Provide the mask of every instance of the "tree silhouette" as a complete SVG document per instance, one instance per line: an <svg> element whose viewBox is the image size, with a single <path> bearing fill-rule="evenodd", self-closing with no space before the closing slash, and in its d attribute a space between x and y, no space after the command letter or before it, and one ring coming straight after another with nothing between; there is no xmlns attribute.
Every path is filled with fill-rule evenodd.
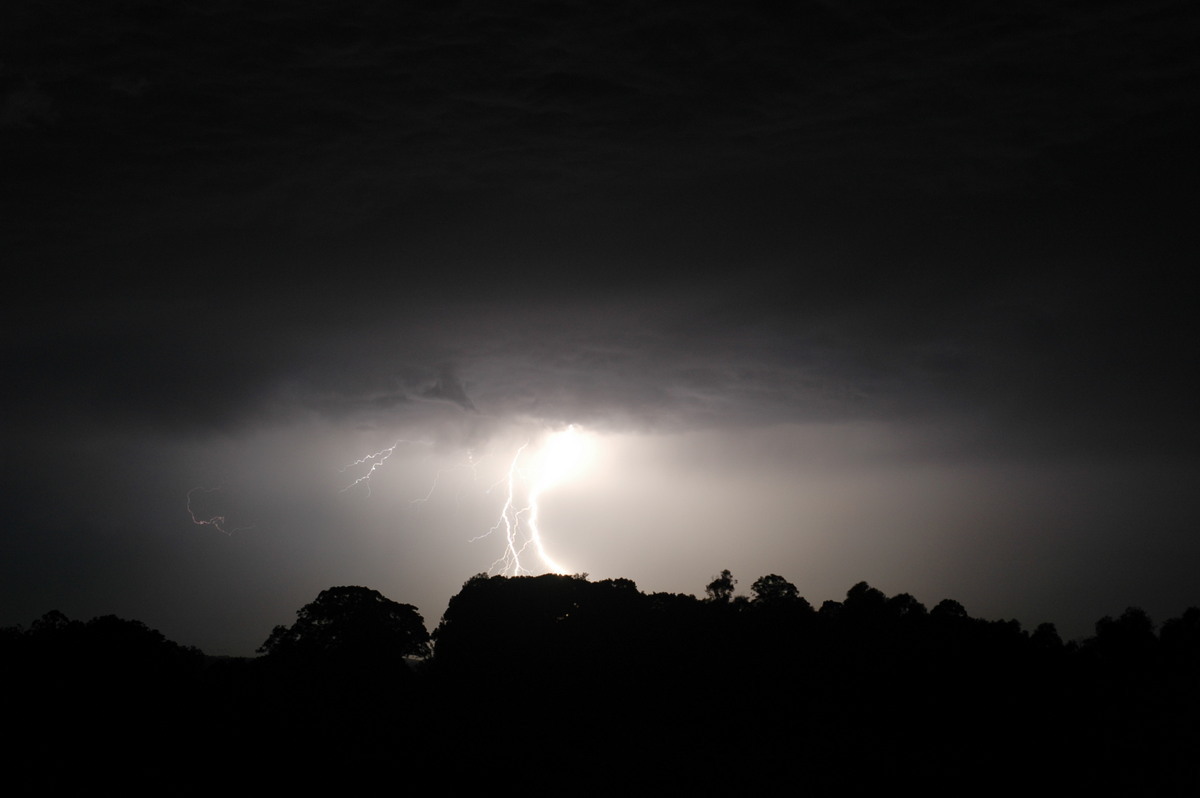
<svg viewBox="0 0 1200 798"><path fill-rule="evenodd" d="M737 580L733 579L730 570L724 569L721 574L706 586L706 593L710 602L723 604L729 603L733 595Z"/></svg>
<svg viewBox="0 0 1200 798"><path fill-rule="evenodd" d="M930 612L930 616L935 619L943 620L959 620L968 619L969 616L964 606L958 601L951 599L942 599Z"/></svg>
<svg viewBox="0 0 1200 798"><path fill-rule="evenodd" d="M856 584L849 589L843 604L846 613L857 618L877 618L883 615L887 602L887 597L881 590L871 587L867 582L863 581Z"/></svg>
<svg viewBox="0 0 1200 798"><path fill-rule="evenodd" d="M1167 654L1181 663L1187 663L1194 667L1200 663L1200 608L1190 606L1181 617L1170 619L1163 623L1160 633L1160 641Z"/></svg>
<svg viewBox="0 0 1200 798"><path fill-rule="evenodd" d="M1035 649L1049 651L1057 651L1063 649L1063 642L1054 623L1044 622L1039 624L1030 636L1030 643Z"/></svg>
<svg viewBox="0 0 1200 798"><path fill-rule="evenodd" d="M752 584L753 603L762 606L782 606L789 605L798 601L800 597L798 588L781 576L774 574L769 574L758 579Z"/></svg>
<svg viewBox="0 0 1200 798"><path fill-rule="evenodd" d="M389 600L377 591L365 587L341 586L323 590L314 601L297 611L297 620L291 627L277 626L258 651L274 658L370 656L384 658L423 657L429 654L429 636L422 617L414 606Z"/></svg>
<svg viewBox="0 0 1200 798"><path fill-rule="evenodd" d="M173 643L140 622L105 616L83 623L51 611L24 629L0 629L0 656L18 689L0 701L9 725L19 731L14 757L29 764L28 791L45 783L79 792L135 745L151 779L186 771L191 753L215 738L236 743L225 770L210 771L211 790L245 772L290 788L342 784L346 774L387 771L400 751L459 778L461 748L445 745L480 723L480 708L506 697L505 733L538 751L559 776L609 765L616 741L642 753L631 773L659 767L675 783L699 759L734 763L770 784L772 762L791 769L799 756L813 784L831 792L849 782L854 788L885 788L898 777L948 776L1018 787L1029 772L1010 763L1036 762L1057 786L1082 785L1095 793L1114 786L1133 794L1196 794L1196 717L1200 715L1200 607L1164 623L1158 636L1151 618L1136 607L1097 623L1095 639L1065 645L1051 623L1025 634L1017 622L971 618L959 602L947 598L929 611L907 592L889 597L862 581L816 613L788 581L773 573L755 581L751 599L731 596L736 583L727 569L709 585L708 597L642 592L628 578L589 582L581 576L473 577L450 602L438 631L436 658L420 669L405 668L403 658L428 652L428 636L418 611L364 587L331 587L298 611L294 625L276 627L256 661L209 657ZM604 716L587 723L536 707L569 707L583 694ZM509 746L482 753L485 773L512 765ZM276 767L296 750L312 753L299 768ZM661 720L653 725L630 724L649 706ZM706 731L737 728L737 739Z"/></svg>
<svg viewBox="0 0 1200 798"><path fill-rule="evenodd" d="M903 618L920 618L926 616L928 612L925 606L909 593L901 593L887 599L886 606L889 612L896 617Z"/></svg>
<svg viewBox="0 0 1200 798"><path fill-rule="evenodd" d="M601 595L619 600L626 591L638 596L635 584L625 579L626 586L588 582L580 576L549 574L538 576L508 577L479 574L464 583L462 590L452 598L435 632L437 664L442 668L492 671L523 668L530 662L573 658L584 647L598 645L597 638L582 631L595 632L597 598Z"/></svg>
<svg viewBox="0 0 1200 798"><path fill-rule="evenodd" d="M1107 661L1125 666L1135 663L1141 665L1149 662L1157 647L1158 640L1154 628L1153 622L1144 610L1138 607L1129 607L1116 619L1106 616L1095 623L1096 636L1088 641L1089 647Z"/></svg>

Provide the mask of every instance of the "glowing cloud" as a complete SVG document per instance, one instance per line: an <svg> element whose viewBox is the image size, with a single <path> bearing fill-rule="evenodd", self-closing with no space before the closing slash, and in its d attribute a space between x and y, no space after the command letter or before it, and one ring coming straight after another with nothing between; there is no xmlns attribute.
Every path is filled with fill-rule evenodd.
<svg viewBox="0 0 1200 798"><path fill-rule="evenodd" d="M496 521L486 532L469 539L475 542L503 532L504 552L489 566L488 573L510 575L526 575L541 572L570 573L569 569L554 559L548 552L540 525L541 518L540 497L548 490L578 477L591 458L595 444L594 437L571 425L564 429L546 433L536 444L528 440L516 449L503 476L487 490L488 495L499 489L505 499ZM370 495L371 479L403 443L431 445L427 443L400 439L390 446L362 457L342 468L342 473L365 468L364 472L340 490L346 492L356 487L364 489ZM473 452L468 452L465 462L437 471L428 490L410 502L417 503L429 500L437 489L439 480L446 471L467 467L474 473L478 463Z"/></svg>

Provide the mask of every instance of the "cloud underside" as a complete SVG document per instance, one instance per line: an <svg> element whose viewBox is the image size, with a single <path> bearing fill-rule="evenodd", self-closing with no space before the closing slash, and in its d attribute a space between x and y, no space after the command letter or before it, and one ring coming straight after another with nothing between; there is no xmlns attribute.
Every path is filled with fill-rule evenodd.
<svg viewBox="0 0 1200 798"><path fill-rule="evenodd" d="M27 13L16 18L0 124L24 156L8 178L51 230L64 214L101 232L120 220L158 230L280 227L314 236L381 222L434 194L457 202L516 190L568 197L585 187L786 176L793 189L813 196L867 192L900 198L988 193L1002 188L1090 183L1092 158L1107 160L1106 173L1119 169L1123 153L1186 137L1192 103L1184 76L1195 71L1196 57L1181 42L1196 23L1146 3L1109 3L1104 10L1026 7L1017 26L1010 8L818 3L755 10L714 4L619 8L563 5L555 18L518 3L501 9L345 7L309 2L261 13L235 5L171 9L143 19L79 6L75 18ZM72 184L78 205L48 187L47 178Z"/></svg>
<svg viewBox="0 0 1200 798"><path fill-rule="evenodd" d="M951 4L800 4L778 9L702 5L561 6L558 18L524 5L403 9L310 2L262 12L222 3L129 16L78 5L61 18L32 12L14 15L0 123L16 165L6 176L2 226L22 279L21 302L6 314L7 412L36 426L142 426L187 434L285 423L306 413L371 425L422 414L517 415L661 428L861 419L909 423L950 420L990 435L1094 445L1099 427L1122 447L1188 447L1180 364L1170 351L1189 312L1162 277L1181 259L1173 188L1185 181L1196 113L1187 91L1198 62L1185 34L1196 27L1167 4L1109 3L1098 9L1025 7L1016 26L1010 9L963 9ZM1147 431L1147 418L1180 419Z"/></svg>

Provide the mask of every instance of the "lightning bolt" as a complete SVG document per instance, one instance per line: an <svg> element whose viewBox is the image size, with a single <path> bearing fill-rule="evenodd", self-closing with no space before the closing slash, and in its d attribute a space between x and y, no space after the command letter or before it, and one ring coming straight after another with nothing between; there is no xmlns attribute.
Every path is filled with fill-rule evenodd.
<svg viewBox="0 0 1200 798"><path fill-rule="evenodd" d="M543 488L541 482L536 483L527 493L527 504L519 508L515 500L518 484L523 475L519 468L520 457L528 446L528 442L518 448L510 464L506 479L500 481L506 485L506 499L498 520L486 533L471 539L471 543L490 536L503 527L505 539L504 553L492 563L487 573L512 576L533 574L531 570L522 565L521 557L531 545L544 565L553 573L568 573L565 569L553 560L546 552L538 525L539 508L538 499Z"/></svg>
<svg viewBox="0 0 1200 798"><path fill-rule="evenodd" d="M502 488L504 501L496 522L485 532L468 540L474 542L499 534L504 538L503 552L488 569L488 573L514 576L545 572L564 574L571 572L552 558L547 551L540 526L540 497L544 492L567 476L580 458L579 430L572 424L562 431L551 433L536 452L536 462L522 464L530 459L530 442L526 441L515 452L503 477L491 486L486 493ZM393 455L402 443L432 444L401 439L390 446L362 457L340 469L342 473L365 466L365 471L340 490L344 493L358 486L364 487L370 496L370 479ZM435 493L442 476L450 471L468 467L477 478L477 461L472 452L468 452L466 462L437 470L426 494L410 500L411 505L428 501ZM541 567L536 569L530 562L531 555L535 555ZM518 500L523 494L524 502Z"/></svg>
<svg viewBox="0 0 1200 798"><path fill-rule="evenodd" d="M209 489L197 486L189 490L186 495L186 502L187 510L193 523L198 526L210 526L227 535L231 535L235 532L253 529L253 525L242 526L226 529L227 520L226 516L217 514L206 517L201 517L197 515L192 503L193 495L197 493L210 494L220 491L221 487Z"/></svg>
<svg viewBox="0 0 1200 798"><path fill-rule="evenodd" d="M399 439L390 446L362 457L340 468L338 473L344 473L366 465L366 471L338 491L344 494L361 485L367 496L371 496L371 478L395 452L401 444L407 444L431 447L433 443L426 441L412 441L405 439ZM477 476L478 463L472 451L468 450L465 462L439 469L435 474L429 488L424 495L411 499L409 504L417 504L426 502L433 496L443 475L451 471L462 469L469 469Z"/></svg>
<svg viewBox="0 0 1200 798"><path fill-rule="evenodd" d="M360 458L338 470L343 473L363 465L368 465L366 472L358 477L354 481L342 488L339 492L344 493L360 485L364 486L368 496L372 495L370 481L372 476L394 453L401 443L423 443L399 439L390 446Z"/></svg>

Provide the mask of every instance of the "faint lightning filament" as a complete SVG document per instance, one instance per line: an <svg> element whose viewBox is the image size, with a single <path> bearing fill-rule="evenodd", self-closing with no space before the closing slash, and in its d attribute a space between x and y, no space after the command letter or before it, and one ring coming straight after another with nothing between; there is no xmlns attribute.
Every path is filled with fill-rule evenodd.
<svg viewBox="0 0 1200 798"><path fill-rule="evenodd" d="M375 471L383 465L394 453L397 447L402 443L413 443L401 438L390 446L360 458L340 469L342 473L360 466L368 466L366 472L358 477L354 481L342 488L340 492L347 492L356 486L363 485L367 492L367 496L371 495L371 487L370 480Z"/></svg>
<svg viewBox="0 0 1200 798"><path fill-rule="evenodd" d="M217 514L206 517L198 516L193 506L193 495L197 493L210 494L220 491L221 487L209 489L201 487L194 487L186 493L187 509L193 523L198 526L210 526L227 535L231 535L235 532L252 529L253 525L242 526L226 529L227 519L225 515Z"/></svg>

